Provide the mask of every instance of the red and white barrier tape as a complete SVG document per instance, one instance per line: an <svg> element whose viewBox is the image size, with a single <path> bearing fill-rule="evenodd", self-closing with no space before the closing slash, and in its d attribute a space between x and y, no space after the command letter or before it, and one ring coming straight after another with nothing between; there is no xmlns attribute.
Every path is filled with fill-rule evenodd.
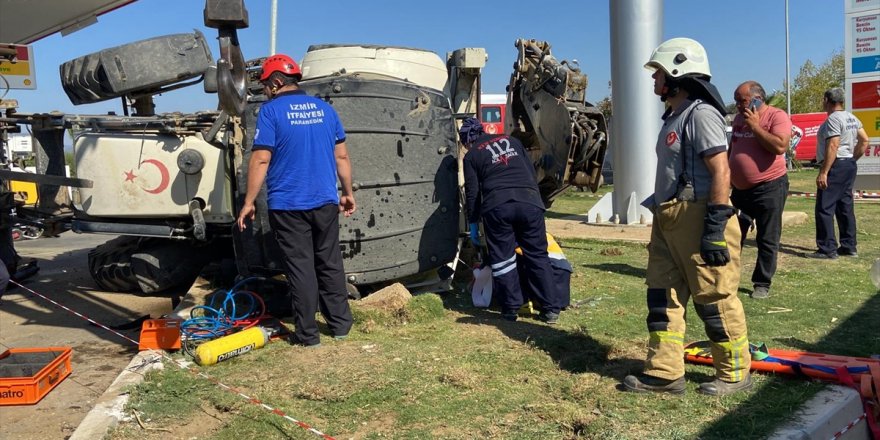
<svg viewBox="0 0 880 440"><path fill-rule="evenodd" d="M862 199L880 199L880 193L872 192L858 191L853 192L853 198L857 200ZM796 197L815 198L818 194L811 192L789 192L788 197Z"/></svg>
<svg viewBox="0 0 880 440"><path fill-rule="evenodd" d="M176 360L167 355L167 353L161 352L162 356L180 368L184 370L206 379L225 390L231 392L256 405L295 424L300 427L310 432L327 440L335 440L333 437L320 431L304 422L298 420L290 416L278 409L272 407L264 403L258 399L247 395L236 389L227 385L199 370ZM41 298L66 311L116 335L137 346L139 345L138 341L132 339L105 325L98 322L23 285L11 279L11 283Z"/></svg>
<svg viewBox="0 0 880 440"><path fill-rule="evenodd" d="M136 345L140 344L138 342L121 333L86 316L43 295L38 293L27 287L13 280L9 282L41 298L70 313L87 321L92 324L104 329Z"/></svg>
<svg viewBox="0 0 880 440"><path fill-rule="evenodd" d="M848 423L847 426L833 435L830 440L836 440L843 436L847 432L860 422L865 419L866 415L864 412L859 417Z"/></svg>

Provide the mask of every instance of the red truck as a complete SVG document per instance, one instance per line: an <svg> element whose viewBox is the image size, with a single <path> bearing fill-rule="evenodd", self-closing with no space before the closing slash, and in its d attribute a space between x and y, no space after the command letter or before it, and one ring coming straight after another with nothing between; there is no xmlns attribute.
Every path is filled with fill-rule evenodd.
<svg viewBox="0 0 880 440"><path fill-rule="evenodd" d="M500 134L504 133L504 129L506 112L507 94L482 94L480 106L480 119L483 124L485 132L489 134Z"/></svg>
<svg viewBox="0 0 880 440"><path fill-rule="evenodd" d="M791 115L792 124L800 129L804 133L796 147L796 152L795 159L801 162L816 162L817 133L819 128L826 119L828 114L822 112L810 113L795 114Z"/></svg>

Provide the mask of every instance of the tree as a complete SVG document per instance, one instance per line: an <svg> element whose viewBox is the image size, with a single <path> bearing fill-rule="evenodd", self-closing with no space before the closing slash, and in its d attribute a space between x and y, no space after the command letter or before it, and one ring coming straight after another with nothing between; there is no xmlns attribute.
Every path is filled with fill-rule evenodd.
<svg viewBox="0 0 880 440"><path fill-rule="evenodd" d="M607 96L597 103L596 106L603 115L608 122L611 119L612 113L612 104L610 96Z"/></svg>
<svg viewBox="0 0 880 440"><path fill-rule="evenodd" d="M801 68L792 85L791 92L791 114L818 112L822 112L822 98L825 91L833 87L844 87L845 72L844 61L844 54L841 49L831 54L830 58L821 65L817 67L811 60L807 60ZM782 91L778 94L784 101L786 92Z"/></svg>
<svg viewBox="0 0 880 440"><path fill-rule="evenodd" d="M786 101L785 92L783 91L774 90L774 91L768 93L766 103L768 105L779 108L784 109L786 108Z"/></svg>
<svg viewBox="0 0 880 440"><path fill-rule="evenodd" d="M604 98L595 105L602 113L606 120L606 121L610 121L612 116L612 109L611 92L612 88L611 85L611 81L608 81L608 85L609 95Z"/></svg>

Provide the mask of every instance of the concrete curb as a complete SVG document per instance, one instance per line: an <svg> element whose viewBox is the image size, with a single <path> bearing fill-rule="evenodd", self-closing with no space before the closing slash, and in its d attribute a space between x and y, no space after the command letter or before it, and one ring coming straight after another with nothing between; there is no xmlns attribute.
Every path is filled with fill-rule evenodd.
<svg viewBox="0 0 880 440"><path fill-rule="evenodd" d="M134 356L128 365L98 399L96 404L77 427L68 440L90 440L104 438L108 431L128 416L123 412L130 396L125 389L130 386L140 384L148 371L165 368L162 359L167 355L161 351L149 350L140 352ZM184 296L174 311L168 314L168 318L188 319L191 308L197 305L204 304L205 297L214 291L207 288L210 283L198 277L193 285Z"/></svg>
<svg viewBox="0 0 880 440"><path fill-rule="evenodd" d="M100 397L95 406L88 413L69 438L69 440L89 440L103 438L109 429L115 426L125 417L124 408L129 399L129 395L126 389L130 386L138 384L142 382L146 373L152 370L158 370L163 368L162 358L163 353L151 350L140 352L134 356L129 364Z"/></svg>
<svg viewBox="0 0 880 440"><path fill-rule="evenodd" d="M832 385L819 393L799 408L795 413L795 419L780 428L767 438L775 440L821 440L833 439L842 440L870 440L867 422L859 417L865 413L860 396L854 389L838 385Z"/></svg>

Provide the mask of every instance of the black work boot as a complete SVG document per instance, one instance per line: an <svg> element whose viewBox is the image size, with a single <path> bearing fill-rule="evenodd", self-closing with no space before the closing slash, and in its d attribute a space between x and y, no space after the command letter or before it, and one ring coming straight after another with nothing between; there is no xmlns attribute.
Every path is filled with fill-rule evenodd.
<svg viewBox="0 0 880 440"><path fill-rule="evenodd" d="M769 298L770 294L770 290L769 286L755 285L752 293L751 294L751 299L765 299Z"/></svg>
<svg viewBox="0 0 880 440"><path fill-rule="evenodd" d="M742 380L738 382L727 382L720 379L716 379L710 382L700 384L698 391L703 394L718 396L726 395L746 390L752 387L753 384L750 373Z"/></svg>
<svg viewBox="0 0 880 440"><path fill-rule="evenodd" d="M517 313L515 312L503 312L501 316L506 321L513 322L517 321L518 317Z"/></svg>
<svg viewBox="0 0 880 440"><path fill-rule="evenodd" d="M544 311L539 314L538 319L548 324L553 325L557 324L559 319L559 313L552 312L548 311Z"/></svg>
<svg viewBox="0 0 880 440"><path fill-rule="evenodd" d="M630 375L626 376L622 384L626 391L635 392L658 392L674 394L685 394L685 380L683 376L676 379L664 379L642 374L639 375Z"/></svg>

